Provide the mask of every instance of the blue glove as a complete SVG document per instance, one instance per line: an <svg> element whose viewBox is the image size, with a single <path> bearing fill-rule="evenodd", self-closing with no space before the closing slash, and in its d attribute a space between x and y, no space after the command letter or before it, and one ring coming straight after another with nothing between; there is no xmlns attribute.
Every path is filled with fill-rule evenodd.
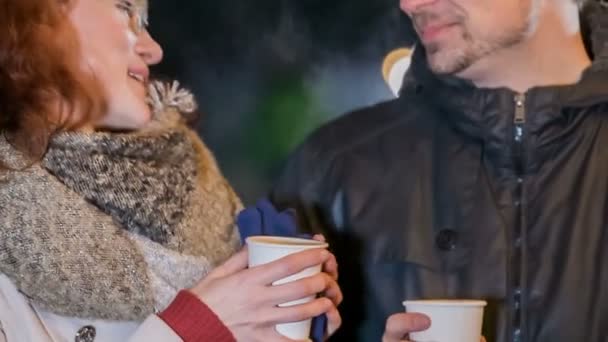
<svg viewBox="0 0 608 342"><path fill-rule="evenodd" d="M289 209L279 213L269 200L265 199L261 199L255 207L249 207L240 212L237 217L237 224L243 245L247 237L261 235L267 235L289 237L311 238L311 234L298 234L294 209ZM326 314L313 318L311 330L311 339L315 342L322 342L324 338L327 327L327 319Z"/></svg>
<svg viewBox="0 0 608 342"><path fill-rule="evenodd" d="M246 237L260 235L267 235L287 237L292 237L311 238L312 236L308 234L298 234L294 209L288 209L280 213L276 210L272 203L266 199L261 199L255 207L248 207L239 213L237 219L237 224L241 237L241 241L244 245Z"/></svg>

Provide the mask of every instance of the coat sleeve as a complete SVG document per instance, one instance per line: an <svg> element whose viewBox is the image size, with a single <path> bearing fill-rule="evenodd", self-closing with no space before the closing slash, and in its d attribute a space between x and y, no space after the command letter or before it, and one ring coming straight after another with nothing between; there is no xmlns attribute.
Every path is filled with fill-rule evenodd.
<svg viewBox="0 0 608 342"><path fill-rule="evenodd" d="M290 157L281 175L271 191L270 198L277 207L282 209L291 208L296 210L299 230L305 233L322 234L327 238L331 238L334 234L335 226L330 207L332 191L329 187L330 180L326 178L329 172L330 164L325 155L317 151L312 141L308 141L297 149Z"/></svg>
<svg viewBox="0 0 608 342"><path fill-rule="evenodd" d="M158 315L152 315L145 320L128 342L175 342L179 341L188 342L236 342L232 333L212 310L192 293L186 290L181 290L168 308Z"/></svg>
<svg viewBox="0 0 608 342"><path fill-rule="evenodd" d="M4 332L2 326L2 322L0 322L0 342L7 342L5 333Z"/></svg>
<svg viewBox="0 0 608 342"><path fill-rule="evenodd" d="M323 234L329 244L329 248L336 257L339 266L339 283L345 299L339 308L343 324L334 337L337 341L353 341L358 340L356 333L360 324L364 319L363 313L365 293L363 293L364 273L361 241L353 234L349 220L347 199L341 184L343 173L349 170L344 170L339 157L326 150L323 143L313 142L309 140L297 150L290 158L280 178L273 188L270 196L274 204L280 209L291 208L296 209L299 229L307 233Z"/></svg>

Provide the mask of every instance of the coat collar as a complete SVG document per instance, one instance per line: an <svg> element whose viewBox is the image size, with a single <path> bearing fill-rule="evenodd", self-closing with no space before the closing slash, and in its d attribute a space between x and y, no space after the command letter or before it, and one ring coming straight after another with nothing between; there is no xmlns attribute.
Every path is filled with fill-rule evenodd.
<svg viewBox="0 0 608 342"><path fill-rule="evenodd" d="M412 65L406 74L400 96L403 98L418 97L443 114L449 123L468 136L483 141L487 152L495 155L503 166L511 166L512 157L508 147L513 141L513 124L517 93L507 88L477 88L469 81L447 76L437 76L429 69L423 47L417 46L412 59ZM588 50L593 59L593 63L583 74L579 82L573 85L537 87L529 90L525 95L525 109L528 114L526 125L527 134L532 136L541 134L546 127L556 123L562 125L573 120L563 116L574 112L568 109L575 109L608 103L608 8L599 3L590 2L588 7L581 12L583 25L582 29ZM544 143L536 139L528 139L539 144ZM575 110L576 114L584 111Z"/></svg>

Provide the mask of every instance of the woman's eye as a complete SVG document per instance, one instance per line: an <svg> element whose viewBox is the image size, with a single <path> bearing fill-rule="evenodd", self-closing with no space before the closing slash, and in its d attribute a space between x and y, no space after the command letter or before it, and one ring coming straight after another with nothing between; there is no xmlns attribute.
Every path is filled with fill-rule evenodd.
<svg viewBox="0 0 608 342"><path fill-rule="evenodd" d="M144 30L147 24L146 20L141 17L141 15L131 0L118 0L116 3L116 7L125 14L128 19L130 29L137 34Z"/></svg>
<svg viewBox="0 0 608 342"><path fill-rule="evenodd" d="M126 0L122 0L117 2L116 7L120 10L124 12L129 18L132 18L134 15L134 7L132 3Z"/></svg>

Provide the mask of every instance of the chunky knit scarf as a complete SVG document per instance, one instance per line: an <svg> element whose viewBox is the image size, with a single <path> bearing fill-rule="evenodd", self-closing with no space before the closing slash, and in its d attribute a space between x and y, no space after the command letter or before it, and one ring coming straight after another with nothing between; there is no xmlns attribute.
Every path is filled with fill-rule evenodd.
<svg viewBox="0 0 608 342"><path fill-rule="evenodd" d="M213 157L198 137L183 124L176 109L193 109L192 97L176 88L157 86L150 99L156 114L156 120L146 129L131 134L69 132L58 134L52 140L47 153L42 161L24 170L0 173L0 272L8 276L36 307L61 315L114 320L140 320L154 311L163 309L180 289L190 287L212 268L230 256L239 246L238 232L234 226L234 217L241 208L239 200L220 173ZM0 138L0 157L18 166L22 159L6 140Z"/></svg>

